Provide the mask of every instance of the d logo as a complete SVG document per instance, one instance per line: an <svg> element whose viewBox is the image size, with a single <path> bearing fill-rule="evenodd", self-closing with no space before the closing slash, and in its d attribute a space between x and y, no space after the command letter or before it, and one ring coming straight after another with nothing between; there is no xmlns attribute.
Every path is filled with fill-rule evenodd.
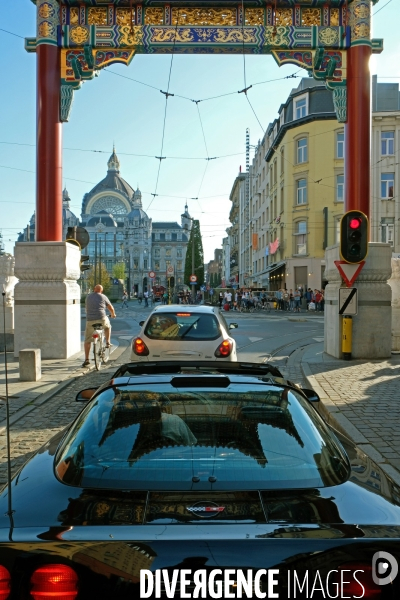
<svg viewBox="0 0 400 600"><path fill-rule="evenodd" d="M398 573L398 565L397 561L394 556L389 553L383 551L379 551L373 555L372 564L372 577L375 584L382 586L388 584L393 581L396 577Z"/></svg>

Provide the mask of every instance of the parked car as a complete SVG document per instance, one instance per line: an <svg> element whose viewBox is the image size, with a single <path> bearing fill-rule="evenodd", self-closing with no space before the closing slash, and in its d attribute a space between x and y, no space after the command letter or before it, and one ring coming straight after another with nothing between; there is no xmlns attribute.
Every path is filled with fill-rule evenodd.
<svg viewBox="0 0 400 600"><path fill-rule="evenodd" d="M400 591L397 563L400 559L400 489L381 468L343 436L328 426L317 412L318 396L311 390L302 390L280 377L280 372L270 365L233 362L154 362L123 365L111 380L98 389L83 390L76 398L88 403L67 430L56 435L28 461L0 496L0 597L6 600L38 600L43 598L114 600L150 598L349 598L398 599Z"/></svg>
<svg viewBox="0 0 400 600"><path fill-rule="evenodd" d="M229 334L230 329L238 328L236 323L227 324L226 320L216 308L209 306L197 306L163 305L155 308L146 320L141 322L142 329L132 342L131 361L174 360L220 360L237 361L236 342Z"/></svg>

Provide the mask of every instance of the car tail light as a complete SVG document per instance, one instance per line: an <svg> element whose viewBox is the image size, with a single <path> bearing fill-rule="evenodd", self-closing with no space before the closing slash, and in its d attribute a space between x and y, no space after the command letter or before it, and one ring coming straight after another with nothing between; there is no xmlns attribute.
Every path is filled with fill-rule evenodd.
<svg viewBox="0 0 400 600"><path fill-rule="evenodd" d="M0 600L7 600L10 594L11 590L11 576L9 572L5 567L0 565Z"/></svg>
<svg viewBox="0 0 400 600"><path fill-rule="evenodd" d="M49 564L41 567L35 570L31 577L31 595L34 600L45 600L53 598L59 600L75 600L78 594L78 577L75 571L69 566L62 564Z"/></svg>
<svg viewBox="0 0 400 600"><path fill-rule="evenodd" d="M231 354L233 346L232 342L229 340L224 340L218 347L215 352L215 356L219 358L223 358L227 357Z"/></svg>
<svg viewBox="0 0 400 600"><path fill-rule="evenodd" d="M146 345L142 339L138 337L133 340L132 345L132 349L135 354L139 356L145 356L149 355L149 351Z"/></svg>
<svg viewBox="0 0 400 600"><path fill-rule="evenodd" d="M377 600L381 598L381 589L379 585L375 584L372 578L372 567L370 563L352 562L339 565L338 572L338 576L340 588L340 593L339 597L359 598Z"/></svg>

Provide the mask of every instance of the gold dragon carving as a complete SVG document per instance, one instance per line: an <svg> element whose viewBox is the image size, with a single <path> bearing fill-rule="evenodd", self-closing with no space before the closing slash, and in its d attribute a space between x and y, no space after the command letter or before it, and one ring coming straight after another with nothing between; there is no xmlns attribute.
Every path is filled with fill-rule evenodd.
<svg viewBox="0 0 400 600"><path fill-rule="evenodd" d="M333 26L339 26L339 9L335 8L331 8L330 13L330 24Z"/></svg>
<svg viewBox="0 0 400 600"><path fill-rule="evenodd" d="M316 8L306 8L304 9L303 9L301 14L302 20L302 25L305 26L317 25L321 25L321 13L320 9Z"/></svg>
<svg viewBox="0 0 400 600"><path fill-rule="evenodd" d="M135 23L135 19L134 14L131 22L131 10L129 9L121 8L117 8L116 11L116 23L121 26L124 25L130 25L132 21L134 23Z"/></svg>
<svg viewBox="0 0 400 600"><path fill-rule="evenodd" d="M174 41L183 43L192 42L194 41L194 37L192 33L188 30L172 29L161 29L154 27L152 33L151 42L155 43L174 42Z"/></svg>
<svg viewBox="0 0 400 600"><path fill-rule="evenodd" d="M71 25L78 24L79 22L79 9L75 7L71 7L70 10L70 23Z"/></svg>
<svg viewBox="0 0 400 600"><path fill-rule="evenodd" d="M290 9L277 9L275 13L275 23L276 25L285 26L290 26L293 24L292 17L292 10Z"/></svg>
<svg viewBox="0 0 400 600"><path fill-rule="evenodd" d="M144 24L147 25L164 25L164 9L161 7L150 7L145 9Z"/></svg>
<svg viewBox="0 0 400 600"><path fill-rule="evenodd" d="M255 26L264 25L264 9L262 8L249 8L245 10L245 23L246 25Z"/></svg>
<svg viewBox="0 0 400 600"><path fill-rule="evenodd" d="M214 25L235 26L236 24L236 9L218 9L196 8L173 8L172 13L172 25L193 26L210 26Z"/></svg>
<svg viewBox="0 0 400 600"><path fill-rule="evenodd" d="M88 10L88 14L87 21L88 25L107 25L107 8L89 8Z"/></svg>
<svg viewBox="0 0 400 600"><path fill-rule="evenodd" d="M70 29L70 37L72 41L76 44L81 44L85 42L89 39L89 32L87 28L80 26L75 26Z"/></svg>
<svg viewBox="0 0 400 600"><path fill-rule="evenodd" d="M130 25L126 26L121 26L119 29L120 34L120 38L119 43L123 46L134 46L141 45L143 40L143 32L141 26L136 26L132 27Z"/></svg>

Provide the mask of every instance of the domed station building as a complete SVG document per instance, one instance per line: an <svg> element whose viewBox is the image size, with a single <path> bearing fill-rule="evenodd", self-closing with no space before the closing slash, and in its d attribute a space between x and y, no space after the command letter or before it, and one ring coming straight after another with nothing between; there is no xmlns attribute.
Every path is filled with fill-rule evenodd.
<svg viewBox="0 0 400 600"><path fill-rule="evenodd" d="M139 189L134 190L120 175L120 162L114 149L107 163L108 169L106 177L84 196L82 204L81 224L89 233L91 241L86 252L90 257L90 264L94 265L102 262L111 275L114 264L124 262L127 276L127 284L131 292L141 293L155 285L167 285L166 269L172 264L175 270L175 281L178 287L183 284L185 257L191 225L191 221L187 205L181 219L181 225L176 222L154 222L142 208L142 195ZM156 278L151 282L148 275L153 270Z"/></svg>
<svg viewBox="0 0 400 600"><path fill-rule="evenodd" d="M177 222L153 222L142 208L142 195L139 189L134 190L120 175L120 162L114 148L107 164L108 168L106 177L97 184L82 198L81 221L70 211L70 196L65 188L63 194L63 230L65 239L68 226L79 226L85 227L90 236L89 246L82 252L90 257L89 262L96 271L100 263L104 264L111 277L114 264L125 263L127 288L140 295L154 285L167 287L167 279L166 272L169 265L173 265L176 287L182 287L184 282L184 269L187 246L192 222L186 204L184 212L181 216L181 225ZM33 215L29 225L19 236L18 241L35 240L35 215ZM152 270L156 275L152 282L148 276Z"/></svg>

